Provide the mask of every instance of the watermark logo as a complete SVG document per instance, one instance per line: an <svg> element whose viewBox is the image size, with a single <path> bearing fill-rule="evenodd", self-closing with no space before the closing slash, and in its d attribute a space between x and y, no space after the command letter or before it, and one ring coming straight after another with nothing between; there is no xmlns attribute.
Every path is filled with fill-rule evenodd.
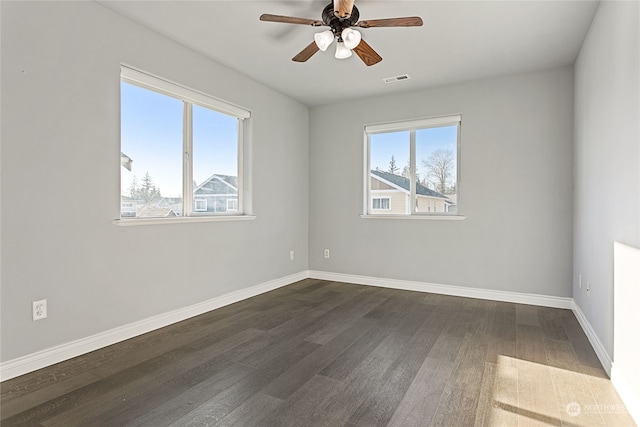
<svg viewBox="0 0 640 427"><path fill-rule="evenodd" d="M627 413L626 407L622 404L582 404L582 405L577 402L571 402L566 405L565 410L567 414L571 417L576 417L581 414L606 413Z"/></svg>
<svg viewBox="0 0 640 427"><path fill-rule="evenodd" d="M567 414L572 417L574 417L578 416L581 412L581 406L579 403L575 402L571 402L567 404L565 409Z"/></svg>

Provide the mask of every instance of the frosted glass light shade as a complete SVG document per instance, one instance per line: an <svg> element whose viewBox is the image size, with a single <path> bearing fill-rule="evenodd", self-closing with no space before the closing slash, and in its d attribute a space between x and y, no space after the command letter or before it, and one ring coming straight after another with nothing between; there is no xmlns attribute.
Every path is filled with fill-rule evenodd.
<svg viewBox="0 0 640 427"><path fill-rule="evenodd" d="M345 28L342 32L341 36L344 41L345 47L349 49L354 49L360 42L362 37L360 32L356 30L349 28Z"/></svg>
<svg viewBox="0 0 640 427"><path fill-rule="evenodd" d="M336 48L335 58L340 59L344 59L349 58L352 54L351 50L345 47L344 43L342 42L338 42Z"/></svg>
<svg viewBox="0 0 640 427"><path fill-rule="evenodd" d="M331 30L327 30L322 32L314 34L314 39L316 44L321 51L326 51L329 45L333 42L334 38L334 34Z"/></svg>

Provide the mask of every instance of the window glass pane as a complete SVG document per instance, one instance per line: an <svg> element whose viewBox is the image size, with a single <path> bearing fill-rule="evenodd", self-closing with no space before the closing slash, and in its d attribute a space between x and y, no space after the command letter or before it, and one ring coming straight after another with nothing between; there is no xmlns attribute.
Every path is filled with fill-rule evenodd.
<svg viewBox="0 0 640 427"><path fill-rule="evenodd" d="M416 202L416 212L457 212L457 144L458 126L445 126L416 130L416 167L417 171Z"/></svg>
<svg viewBox="0 0 640 427"><path fill-rule="evenodd" d="M163 217L182 216L182 144L183 101L121 81L121 217L126 218Z"/></svg>
<svg viewBox="0 0 640 427"><path fill-rule="evenodd" d="M370 163L371 167L370 176L370 209L372 214L410 214L410 183L409 176L410 164L410 131L400 131L374 134L370 135Z"/></svg>
<svg viewBox="0 0 640 427"><path fill-rule="evenodd" d="M194 212L233 212L238 210L238 119L198 105L193 105L193 152ZM196 200L205 200L206 204ZM202 208L206 205L206 209Z"/></svg>

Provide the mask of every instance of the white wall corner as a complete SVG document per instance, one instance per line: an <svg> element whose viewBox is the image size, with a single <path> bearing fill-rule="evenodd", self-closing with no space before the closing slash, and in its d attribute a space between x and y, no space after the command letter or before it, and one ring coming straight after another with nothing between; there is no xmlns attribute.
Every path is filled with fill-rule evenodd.
<svg viewBox="0 0 640 427"><path fill-rule="evenodd" d="M208 312L299 281L308 277L308 271L303 271L294 274L262 283L254 286L229 293L186 307L158 315L83 338L11 360L0 364L0 381L4 381L96 350L152 331Z"/></svg>
<svg viewBox="0 0 640 427"><path fill-rule="evenodd" d="M573 303L572 310L589 341L608 376L611 377L612 373L612 360L586 317L578 305L574 301Z"/></svg>

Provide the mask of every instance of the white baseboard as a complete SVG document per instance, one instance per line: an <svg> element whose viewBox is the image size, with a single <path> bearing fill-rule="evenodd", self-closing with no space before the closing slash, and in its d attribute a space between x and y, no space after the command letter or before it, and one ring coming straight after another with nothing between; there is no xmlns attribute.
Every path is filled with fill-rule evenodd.
<svg viewBox="0 0 640 427"><path fill-rule="evenodd" d="M285 286L308 277L308 271L304 271L266 282L252 287L236 291L199 303L155 316L136 322L44 350L5 362L0 363L0 381L7 380L81 355L187 319L236 302Z"/></svg>
<svg viewBox="0 0 640 427"><path fill-rule="evenodd" d="M308 277L319 279L374 286L413 291L424 292L472 298L516 303L533 305L556 308L573 309L573 298L561 297L503 291L447 285L391 279L318 271L311 270Z"/></svg>
<svg viewBox="0 0 640 427"><path fill-rule="evenodd" d="M608 376L611 377L612 371L612 360L596 334L586 317L578 305L574 301L573 303L572 310L589 341Z"/></svg>

